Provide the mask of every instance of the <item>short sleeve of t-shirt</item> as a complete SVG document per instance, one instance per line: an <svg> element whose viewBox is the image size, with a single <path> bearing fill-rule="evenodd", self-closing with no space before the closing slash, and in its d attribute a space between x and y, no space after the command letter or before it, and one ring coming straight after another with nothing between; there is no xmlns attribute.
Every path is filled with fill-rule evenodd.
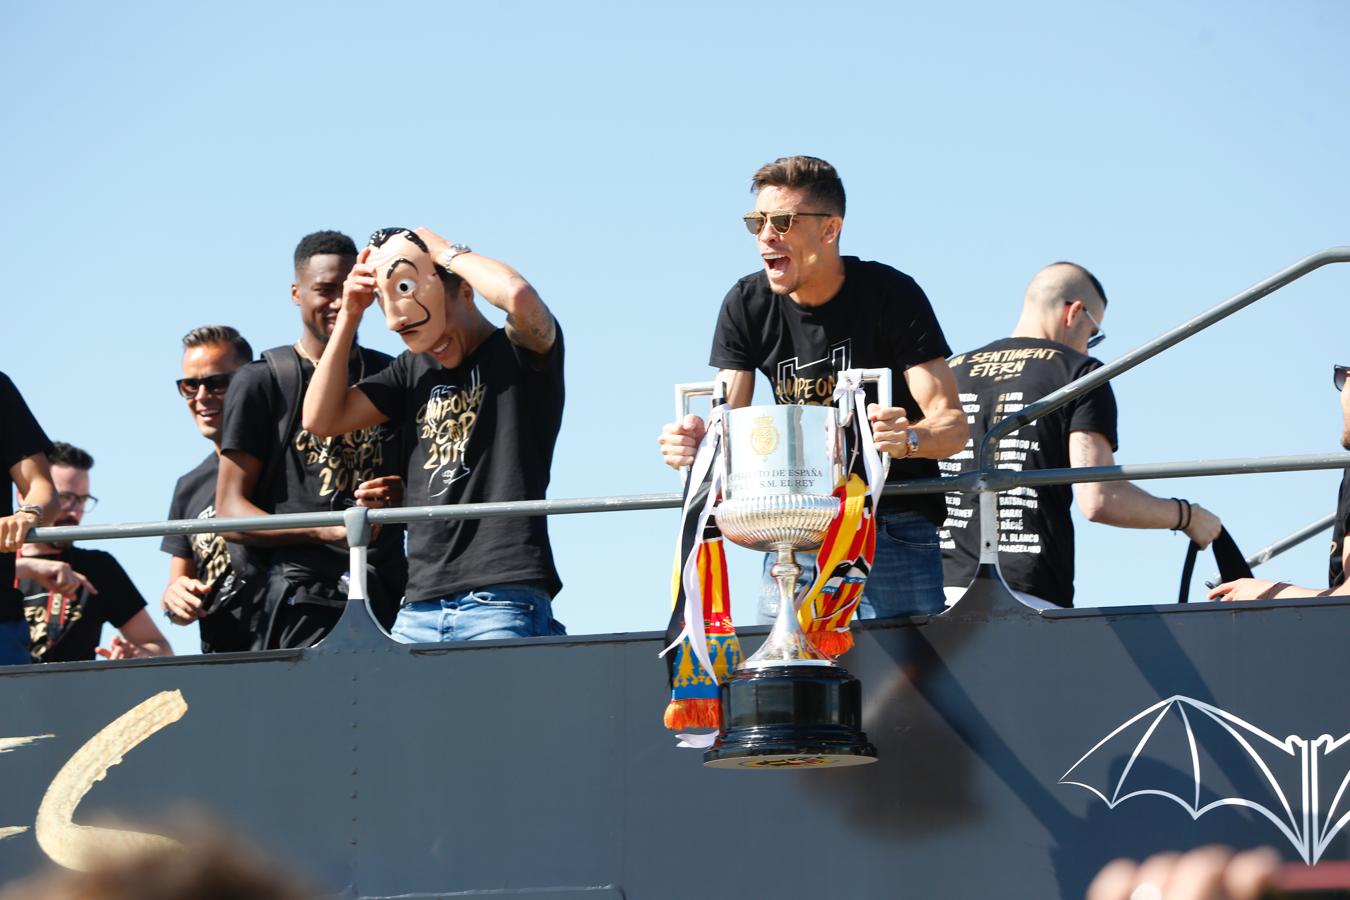
<svg viewBox="0 0 1350 900"><path fill-rule="evenodd" d="M512 343L511 348L522 371L549 379L559 378L563 372L564 344L563 332L560 325L554 318L555 340L547 352L540 354Z"/></svg>
<svg viewBox="0 0 1350 900"><path fill-rule="evenodd" d="M736 283L728 292L722 303L715 329L709 363L716 368L739 371L754 371L761 361L752 344L753 338L749 333L745 308L746 298L742 281Z"/></svg>
<svg viewBox="0 0 1350 900"><path fill-rule="evenodd" d="M0 372L0 465L6 472L17 463L33 454L46 452L51 449L51 444L16 387L6 375Z"/></svg>
<svg viewBox="0 0 1350 900"><path fill-rule="evenodd" d="M224 416L221 433L221 447L223 451L243 451L263 462L267 459L277 439L277 416L273 409L272 389L270 372L267 362L252 362L238 371L229 386L224 403Z"/></svg>
<svg viewBox="0 0 1350 900"><path fill-rule="evenodd" d="M1108 382L1076 401L1069 419L1069 431L1093 432L1102 434L1108 441L1113 451L1118 449L1117 405L1111 386ZM1093 359L1090 364L1074 374L1073 378L1076 379L1102 366L1100 361Z"/></svg>
<svg viewBox="0 0 1350 900"><path fill-rule="evenodd" d="M1338 498L1333 525L1333 534L1329 559L1328 586L1333 589L1341 586L1346 579L1343 563L1344 543L1350 521L1350 469L1346 469L1343 475L1338 493Z"/></svg>
<svg viewBox="0 0 1350 900"><path fill-rule="evenodd" d="M380 413L386 416L392 425L404 424L406 410L410 401L412 353L404 351L382 370L362 380L357 386L367 397Z"/></svg>
<svg viewBox="0 0 1350 900"><path fill-rule="evenodd" d="M99 599L104 603L108 621L115 627L119 628L146 606L145 600L120 564L109 554L96 550L98 557L90 557L84 566L95 569L95 572L82 571L99 590Z"/></svg>
<svg viewBox="0 0 1350 900"><path fill-rule="evenodd" d="M188 501L188 476L184 476L177 481L168 514L168 520L178 520L191 518L186 509L186 505ZM161 542L161 550L175 557L193 559L189 535L175 534L164 536Z"/></svg>
<svg viewBox="0 0 1350 900"><path fill-rule="evenodd" d="M945 359L953 355L930 302L922 288L913 278L889 267L879 266L878 278L883 280L881 295L894 299L887 308L892 311L892 320L886 331L895 341L893 356L906 368L936 359Z"/></svg>

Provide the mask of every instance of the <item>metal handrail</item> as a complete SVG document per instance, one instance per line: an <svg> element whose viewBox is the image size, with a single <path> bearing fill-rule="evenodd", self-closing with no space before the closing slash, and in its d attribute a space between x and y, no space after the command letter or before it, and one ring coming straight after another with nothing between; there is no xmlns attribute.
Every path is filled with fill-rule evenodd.
<svg viewBox="0 0 1350 900"><path fill-rule="evenodd" d="M1019 471L1002 469L992 474L972 472L957 476L915 480L886 486L884 494L894 496L948 492L976 493L983 478L986 490L999 491L1014 487L1096 482L1131 481L1185 477L1341 469L1350 468L1350 453L1339 453L1182 462L1147 463L1112 466ZM520 517L677 508L682 501L679 492L645 494L380 509L368 510L370 524L401 524L454 519ZM291 528L327 527L346 523L343 511L177 520L105 525L44 527L29 531L28 542L96 540L205 533L252 532Z"/></svg>
<svg viewBox="0 0 1350 900"><path fill-rule="evenodd" d="M1003 436L1055 410L1261 298L1323 266L1350 261L1350 246L1329 248L1309 256L1000 421L988 431L980 445L977 470L950 477L923 479L887 486L886 496L944 492L981 493L981 559L997 562L997 520L994 494L1012 487L1218 475L1350 468L1350 454L1324 454L1024 471L994 467L992 453ZM27 542L90 540L204 533L242 533L301 527L322 527L347 524L352 547L365 546L366 524L407 523L448 519L538 516L679 507L681 499L677 492L554 500L515 501L444 506L325 512L88 526L43 527L29 531Z"/></svg>
<svg viewBox="0 0 1350 900"><path fill-rule="evenodd" d="M1328 514L1247 557L1246 561L1248 565L1254 568L1263 564L1286 551L1305 542L1333 525L1335 518L1334 514Z"/></svg>
<svg viewBox="0 0 1350 900"><path fill-rule="evenodd" d="M1350 262L1350 246L1337 246L1312 254L1095 370L997 422L986 434L977 455L978 469L985 471L995 469L993 455L999 441L1015 430L1061 407L1194 335L1252 303L1327 264Z"/></svg>

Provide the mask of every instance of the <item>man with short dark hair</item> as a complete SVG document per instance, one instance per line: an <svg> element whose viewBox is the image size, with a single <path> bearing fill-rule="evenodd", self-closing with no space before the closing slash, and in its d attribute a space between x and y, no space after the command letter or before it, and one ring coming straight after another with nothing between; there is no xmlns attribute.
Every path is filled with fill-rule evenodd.
<svg viewBox="0 0 1350 900"><path fill-rule="evenodd" d="M292 298L300 313L302 329L298 342L266 351L263 360L244 367L234 377L226 395L221 434L216 510L220 517L344 510L351 505L384 506L398 503L402 495L402 440L398 431L378 424L323 439L302 427L300 412L303 395L339 317L343 284L357 257L356 247L348 236L331 230L306 235L296 248ZM348 553L341 525L224 535L248 547L249 570L243 578L265 578L266 648L308 647L328 635L346 603ZM370 547L368 588L371 608L385 627L392 623L407 578L401 527L382 527ZM353 344L342 360L350 384L386 369L391 357Z"/></svg>
<svg viewBox="0 0 1350 900"><path fill-rule="evenodd" d="M15 586L16 556L32 527L49 523L54 515L56 491L51 479L47 455L52 445L14 384L4 373L0 373L0 470L4 472L0 493L0 665L30 664L29 637L22 595ZM65 572L65 578L57 581L62 589L73 590L76 586L75 578ZM25 499L16 512L13 505L14 487Z"/></svg>
<svg viewBox="0 0 1350 900"><path fill-rule="evenodd" d="M752 180L756 208L743 219L755 239L763 269L738 281L724 299L714 335L710 364L717 368L731 408L751 403L756 368L769 379L776 403L832 404L837 373L845 368L890 368L894 407L867 406L878 450L891 456L889 482L937 476L936 461L960 450L968 431L945 358L951 352L927 297L913 278L882 263L865 261L839 253L846 204L842 182L831 164L810 156L780 158L758 170ZM942 573L936 531L945 511L938 496L883 497L879 509L876 553L858 612L860 619L939 612L942 607ZM706 427L693 415L664 427L660 440L664 461L676 468L691 464ZM770 618L777 605L777 593L768 577L760 604L761 615ZM814 564L807 556L799 585L814 579Z"/></svg>
<svg viewBox="0 0 1350 900"><path fill-rule="evenodd" d="M145 601L120 564L107 552L77 548L71 543L27 543L16 567L30 631L32 661L53 662L92 660L98 655L113 659L173 655L170 646L145 609ZM89 472L95 461L86 450L56 441L49 453L52 480L57 492L56 526L77 526L98 500L90 494ZM108 648L98 647L105 621L121 631ZM78 585L73 591L63 591L57 585L73 576Z"/></svg>
<svg viewBox="0 0 1350 900"><path fill-rule="evenodd" d="M1026 290L1021 315L1012 335L953 358L950 362L971 426L971 438L963 452L940 464L945 474L954 475L973 469L978 445L993 424L1102 366L1086 352L1106 338L1101 328L1108 302L1100 281L1082 265L1059 261L1037 272ZM1074 495L1088 520L1121 527L1182 530L1203 548L1219 535L1220 520L1197 503L1156 497L1127 481L1015 488L998 494L1000 570L1009 588L1026 604L1038 608L1073 606L1074 531L1069 509ZM998 449L999 466L1022 469L1111 466L1117 446L1117 405L1109 383L1003 438ZM947 519L941 532L947 602L959 600L974 577L980 553L980 518L978 494L947 494Z"/></svg>
<svg viewBox="0 0 1350 900"><path fill-rule="evenodd" d="M414 430L408 451L409 502L419 506L544 499L564 403L562 330L533 287L511 267L423 229L389 228L376 232L348 277L338 323L305 398L304 424L317 435L390 425ZM416 643L542 636L566 633L552 615L552 600L561 587L549 540L546 516L427 521L409 526L409 591L391 635L402 642ZM378 300L390 330L397 332L408 347L388 368L349 386L341 367L366 308ZM495 327L474 303L475 291L507 315L504 329Z"/></svg>
<svg viewBox="0 0 1350 900"><path fill-rule="evenodd" d="M231 562L231 556L242 559L240 546L229 547L219 534L201 533L192 535L167 535L161 541L161 549L171 555L169 583L162 596L162 607L169 620L182 626L198 622L202 653L241 651L262 649L265 630L259 592L243 585ZM197 327L183 337L182 377L175 384L201 434L214 445L204 460L177 481L168 516L170 520L214 518L225 395L235 372L254 358L252 348L237 330L227 325Z"/></svg>

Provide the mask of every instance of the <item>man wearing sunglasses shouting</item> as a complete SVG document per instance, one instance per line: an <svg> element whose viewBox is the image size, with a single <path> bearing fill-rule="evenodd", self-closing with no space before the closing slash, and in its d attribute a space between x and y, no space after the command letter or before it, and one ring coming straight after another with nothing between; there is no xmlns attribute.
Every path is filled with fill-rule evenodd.
<svg viewBox="0 0 1350 900"><path fill-rule="evenodd" d="M886 265L839 254L846 202L843 184L831 164L813 157L793 156L763 166L752 178L756 208L744 217L763 267L735 283L724 299L716 327L710 360L733 408L752 403L755 369L767 376L778 404L832 404L836 375L841 369L886 367L892 371L894 407L867 407L878 448L892 457L889 482L937 476L937 461L961 450L969 430L945 359L951 352L925 293L912 278ZM940 494L882 498L876 554L858 612L861 619L932 613L942 610L942 571L936 531L945 514ZM664 461L676 468L690 464L706 428L701 419L692 416L664 427L660 440ZM777 595L767 574L759 612L767 621L776 611ZM803 554L802 583L814 578L814 562Z"/></svg>
<svg viewBox="0 0 1350 900"><path fill-rule="evenodd" d="M947 476L973 470L980 440L996 422L1102 366L1086 354L1106 338L1101 326L1108 301L1099 280L1081 265L1059 261L1037 272L1025 292L1021 315L1012 335L951 359L961 399L974 427L966 452L939 464ZM1005 581L1024 603L1037 608L1073 606L1074 533L1069 506L1076 495L1081 510L1090 521L1125 527L1182 530L1203 548L1220 533L1220 521L1197 503L1156 497L1126 481L1018 488L999 494L999 565ZM998 457L1002 465L1023 469L1111 466L1118 446L1116 400L1108 383L1060 409L1020 428L1001 442ZM974 576L980 553L979 503L977 494L948 494L948 517L941 533L947 599L953 603L963 595Z"/></svg>

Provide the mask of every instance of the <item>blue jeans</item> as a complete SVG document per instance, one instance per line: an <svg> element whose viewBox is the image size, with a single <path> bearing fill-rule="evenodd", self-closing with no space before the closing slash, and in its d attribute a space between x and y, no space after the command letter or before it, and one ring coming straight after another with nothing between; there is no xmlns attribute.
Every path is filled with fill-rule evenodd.
<svg viewBox="0 0 1350 900"><path fill-rule="evenodd" d="M30 654L30 632L26 621L21 621L0 622L0 665L19 665L30 664L34 662Z"/></svg>
<svg viewBox="0 0 1350 900"><path fill-rule="evenodd" d="M565 628L552 617L551 598L546 588L536 582L496 585L452 594L440 599L407 603L400 609L391 632L392 637L403 643L433 643L455 641L504 639L566 634Z"/></svg>
<svg viewBox="0 0 1350 900"><path fill-rule="evenodd" d="M944 609L942 559L935 525L920 514L911 512L884 513L879 516L876 553L856 615L860 619L879 619L903 616L941 613ZM769 574L775 555L767 554L764 563L764 577L759 598L760 623L772 622L778 610L778 587ZM797 580L798 593L816 578L815 556L810 553L797 553L797 562L803 569Z"/></svg>

